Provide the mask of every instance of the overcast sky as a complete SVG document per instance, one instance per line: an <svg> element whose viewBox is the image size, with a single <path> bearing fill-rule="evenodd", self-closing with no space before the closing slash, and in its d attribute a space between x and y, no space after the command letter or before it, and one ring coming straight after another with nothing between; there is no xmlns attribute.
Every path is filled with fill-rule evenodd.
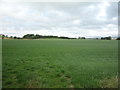
<svg viewBox="0 0 120 90"><path fill-rule="evenodd" d="M118 36L118 3L116 2L70 2L62 2L58 3L50 2L51 3L33 2L23 3L18 2L20 3L1 3L0 6L0 33L9 35L10 36L22 36L25 34L31 34L50 35L64 36L73 37L77 37L81 36L90 37L112 36Z"/></svg>

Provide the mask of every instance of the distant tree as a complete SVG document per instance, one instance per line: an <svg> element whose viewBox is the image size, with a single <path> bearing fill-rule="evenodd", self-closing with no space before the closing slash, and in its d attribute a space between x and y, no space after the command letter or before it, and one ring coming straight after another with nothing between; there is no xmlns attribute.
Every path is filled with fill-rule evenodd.
<svg viewBox="0 0 120 90"><path fill-rule="evenodd" d="M5 35L6 38L8 38L8 35Z"/></svg>
<svg viewBox="0 0 120 90"><path fill-rule="evenodd" d="M35 38L34 34L27 34L23 36L23 38L30 39L35 39Z"/></svg>
<svg viewBox="0 0 120 90"><path fill-rule="evenodd" d="M81 39L87 39L85 37L81 37Z"/></svg>
<svg viewBox="0 0 120 90"><path fill-rule="evenodd" d="M14 35L14 39L17 39L16 35L15 37Z"/></svg>
<svg viewBox="0 0 120 90"><path fill-rule="evenodd" d="M98 38L95 39L98 40Z"/></svg>
<svg viewBox="0 0 120 90"><path fill-rule="evenodd" d="M2 33L2 39L6 38L5 37L4 33L3 35Z"/></svg>
<svg viewBox="0 0 120 90"><path fill-rule="evenodd" d="M41 36L37 34L33 37L36 39L42 38L41 37Z"/></svg>
<svg viewBox="0 0 120 90"><path fill-rule="evenodd" d="M17 39L22 39L19 37L17 37Z"/></svg>
<svg viewBox="0 0 120 90"><path fill-rule="evenodd" d="M103 37L101 37L101 40L105 40L105 38Z"/></svg>
<svg viewBox="0 0 120 90"><path fill-rule="evenodd" d="M28 39L34 39L47 38L53 38L66 39L75 39L77 38L72 38L61 36L60 37L51 35L44 35L44 36L36 34L37 35L31 34L27 34L23 36L23 38Z"/></svg>
<svg viewBox="0 0 120 90"><path fill-rule="evenodd" d="M120 40L120 37L119 37L115 40Z"/></svg>
<svg viewBox="0 0 120 90"><path fill-rule="evenodd" d="M69 38L72 39L78 39L76 38Z"/></svg>
<svg viewBox="0 0 120 90"><path fill-rule="evenodd" d="M62 39L70 39L72 38L60 36L59 38Z"/></svg>
<svg viewBox="0 0 120 90"><path fill-rule="evenodd" d="M80 37L79 35L78 39L87 39L84 37Z"/></svg>
<svg viewBox="0 0 120 90"><path fill-rule="evenodd" d="M113 38L110 36L105 38L107 39L105 40L111 40Z"/></svg>
<svg viewBox="0 0 120 90"><path fill-rule="evenodd" d="M110 36L108 37L101 37L101 40L111 40L113 38Z"/></svg>
<svg viewBox="0 0 120 90"><path fill-rule="evenodd" d="M14 36L10 36L11 40L13 37Z"/></svg>

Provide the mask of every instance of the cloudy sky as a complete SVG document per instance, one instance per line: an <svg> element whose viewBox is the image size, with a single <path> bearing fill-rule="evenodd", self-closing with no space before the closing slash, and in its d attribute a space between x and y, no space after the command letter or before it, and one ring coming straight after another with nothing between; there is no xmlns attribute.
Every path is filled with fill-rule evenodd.
<svg viewBox="0 0 120 90"><path fill-rule="evenodd" d="M31 34L50 35L64 36L73 37L77 37L81 36L90 37L112 36L114 36L112 37L118 36L118 3L116 2L58 2L51 2L47 3L37 2L21 2L17 3L0 3L0 33L2 34L6 34L9 36L22 36L25 34Z"/></svg>

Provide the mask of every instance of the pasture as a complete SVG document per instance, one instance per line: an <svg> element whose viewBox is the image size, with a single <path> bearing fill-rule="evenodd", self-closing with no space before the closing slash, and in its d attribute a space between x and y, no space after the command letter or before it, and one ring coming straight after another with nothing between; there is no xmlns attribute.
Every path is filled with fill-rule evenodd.
<svg viewBox="0 0 120 90"><path fill-rule="evenodd" d="M116 40L82 40L74 39L76 40L58 39L52 39L30 40L14 40L10 39L12 40L3 40L2 43L2 52L3 74L3 88L106 88L117 87L118 62L118 41Z"/></svg>

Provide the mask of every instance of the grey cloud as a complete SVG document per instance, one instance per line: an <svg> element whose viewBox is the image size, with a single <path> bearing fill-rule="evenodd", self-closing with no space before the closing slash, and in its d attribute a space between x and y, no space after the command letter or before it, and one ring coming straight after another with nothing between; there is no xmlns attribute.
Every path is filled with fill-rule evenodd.
<svg viewBox="0 0 120 90"><path fill-rule="evenodd" d="M39 33L40 32L41 34L42 31L47 34L53 34L51 33L58 35L62 34L61 35L65 32L69 34L68 36L74 36L75 38L76 34L78 36L81 34L86 36L88 36L84 34L89 32L91 37L91 33L93 32L94 32L92 36L94 37L96 33L96 31L99 32L100 32L105 28L107 29L106 34L107 35L112 33L109 32L113 32L116 30L117 26L117 20L112 20L112 18L117 18L117 14L118 14L117 10L118 8L117 3L110 3L109 2L110 6L105 8L106 9L105 13L108 15L106 17L102 17L106 19L107 20L97 19L98 14L99 15L102 5L104 5L104 3L97 3L87 2L85 3L21 3L17 4L21 7L18 8L19 11L20 9L19 13L15 13L17 10L16 4L15 7L13 4L13 8L15 8L16 6L16 11L15 10L11 10L11 12L7 13L3 11L2 13L6 13L4 14L4 18L0 19L1 20L0 23L4 24L2 27L4 30L4 34L5 33L7 33L7 31L5 32L5 30L10 30L13 29L17 31L18 29L22 35L25 31L26 29L26 32L30 31L30 32L34 31ZM110 24L112 24L111 27L106 27ZM11 5L7 7L12 7L12 5ZM62 32L59 34L58 33L58 32ZM24 11L24 7L26 8ZM95 31L92 31L90 30L94 30ZM98 37L100 35L99 33Z"/></svg>

